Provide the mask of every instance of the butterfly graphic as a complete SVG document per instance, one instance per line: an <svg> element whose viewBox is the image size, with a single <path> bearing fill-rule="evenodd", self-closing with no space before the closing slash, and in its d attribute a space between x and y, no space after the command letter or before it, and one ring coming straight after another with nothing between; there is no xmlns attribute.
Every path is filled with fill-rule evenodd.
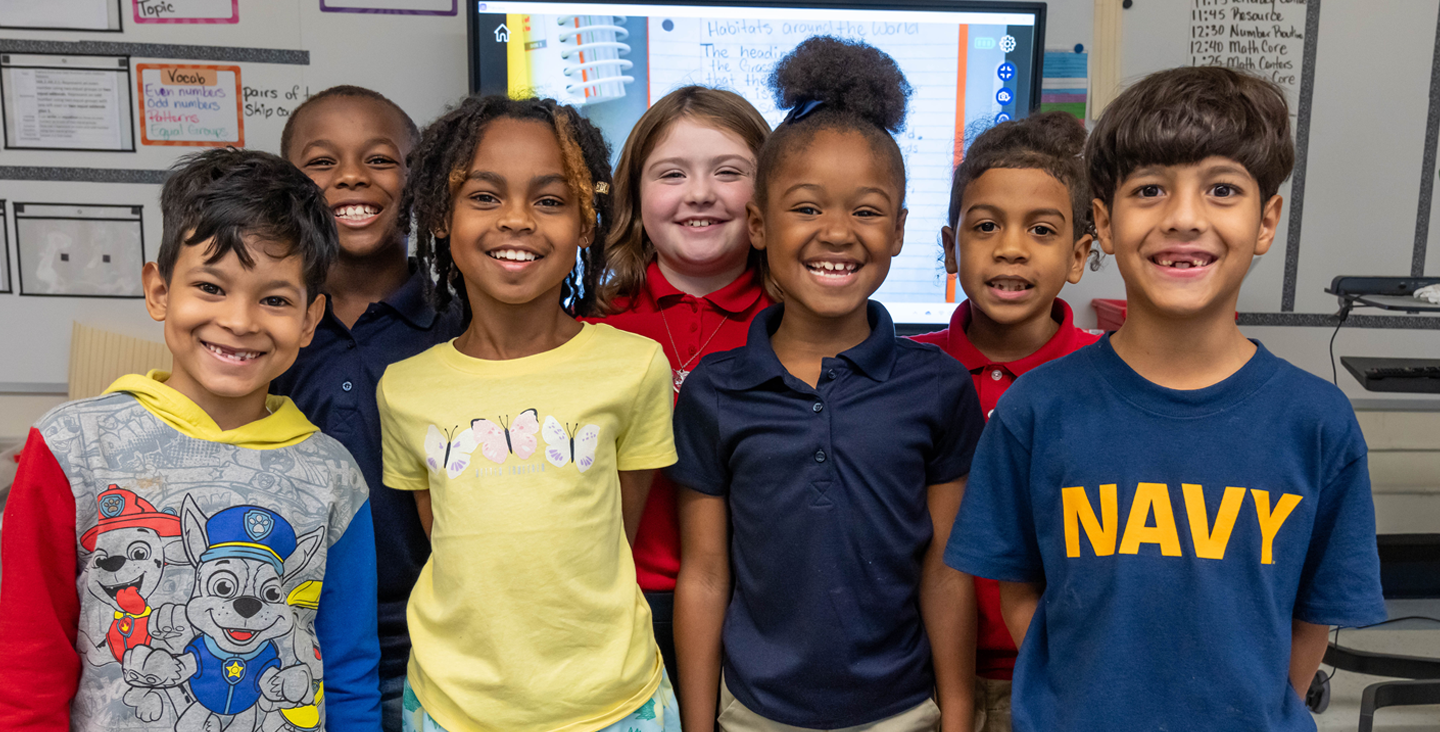
<svg viewBox="0 0 1440 732"><path fill-rule="evenodd" d="M597 425L591 424L580 427L577 422L577 432L569 432L552 416L547 416L541 432L547 445L545 455L548 461L557 467L562 467L572 460L579 471L583 473L594 464L600 429Z"/></svg>
<svg viewBox="0 0 1440 732"><path fill-rule="evenodd" d="M468 428L455 434L458 427L444 433L436 426L432 424L428 428L424 444L427 464L431 471L437 474L443 470L449 478L454 479L464 472L471 462L471 453L480 445L473 430Z"/></svg>
<svg viewBox="0 0 1440 732"><path fill-rule="evenodd" d="M540 429L537 413L535 409L526 409L508 424L495 422L481 418L472 421L472 430L479 443L482 454L494 463L503 464L512 452L523 460L531 457L537 449L538 441L536 436Z"/></svg>

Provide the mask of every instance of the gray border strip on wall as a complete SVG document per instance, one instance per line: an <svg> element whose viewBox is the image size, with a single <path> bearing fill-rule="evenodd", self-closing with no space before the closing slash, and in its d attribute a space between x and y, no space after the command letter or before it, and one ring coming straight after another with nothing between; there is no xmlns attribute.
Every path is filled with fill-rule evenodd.
<svg viewBox="0 0 1440 732"><path fill-rule="evenodd" d="M1415 237L1410 273L1411 277L1422 277L1424 273L1436 175L1437 142L1440 142L1440 17L1437 17L1437 29L1429 92L1429 105L1424 145Z"/></svg>
<svg viewBox="0 0 1440 732"><path fill-rule="evenodd" d="M1238 325L1245 326L1335 327L1338 321L1336 314L1262 313L1250 313L1240 312L1238 316ZM1344 327L1352 328L1375 329L1440 330L1440 317L1418 315L1414 316L1393 316L1359 315L1352 314L1345 320Z"/></svg>
<svg viewBox="0 0 1440 732"><path fill-rule="evenodd" d="M22 53L68 55L127 55L135 57L171 59L303 65L311 63L309 51L299 50L168 44L97 41L79 41L75 42L0 38L0 53Z"/></svg>
<svg viewBox="0 0 1440 732"><path fill-rule="evenodd" d="M113 183L144 184L163 184L168 176L167 170L58 167L24 166L0 166L0 180L20 180Z"/></svg>
<svg viewBox="0 0 1440 732"><path fill-rule="evenodd" d="M1304 202L1304 195L1310 131L1321 0L1309 0L1307 8L1300 91L1295 136L1296 158L1291 180L1290 213L1286 248L1281 310L1287 313L1293 312L1295 304Z"/></svg>

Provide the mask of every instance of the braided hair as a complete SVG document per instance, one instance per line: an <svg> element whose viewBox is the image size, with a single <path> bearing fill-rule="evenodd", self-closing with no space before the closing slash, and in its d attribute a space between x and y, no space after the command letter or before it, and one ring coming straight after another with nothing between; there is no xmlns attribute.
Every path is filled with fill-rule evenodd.
<svg viewBox="0 0 1440 732"><path fill-rule="evenodd" d="M610 149L599 129L574 109L549 99L512 99L503 95L471 96L464 99L427 127L409 159L410 173L401 202L400 231L415 227L417 257L422 268L438 277L438 283L425 277L426 296L437 310L445 313L457 297L469 313L467 290L453 282L462 276L451 254L449 239L434 233L448 227L454 195L468 174L470 165L489 122L503 118L540 121L554 128L565 170L567 184L580 203L582 222L593 226L592 244L580 250L579 261L561 287L561 306L574 317L595 314L595 303L604 256L604 247L614 217L611 189Z"/></svg>

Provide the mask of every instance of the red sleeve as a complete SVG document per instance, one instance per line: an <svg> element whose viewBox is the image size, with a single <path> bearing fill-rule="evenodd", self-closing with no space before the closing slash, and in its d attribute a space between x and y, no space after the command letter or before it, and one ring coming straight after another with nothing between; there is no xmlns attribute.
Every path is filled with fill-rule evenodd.
<svg viewBox="0 0 1440 732"><path fill-rule="evenodd" d="M70 704L78 687L80 660L75 648L79 616L77 589L76 506L70 483L38 431L32 428L20 459L15 481L4 509L3 529L0 533L0 690L0 729L15 732L66 732L70 727Z"/></svg>

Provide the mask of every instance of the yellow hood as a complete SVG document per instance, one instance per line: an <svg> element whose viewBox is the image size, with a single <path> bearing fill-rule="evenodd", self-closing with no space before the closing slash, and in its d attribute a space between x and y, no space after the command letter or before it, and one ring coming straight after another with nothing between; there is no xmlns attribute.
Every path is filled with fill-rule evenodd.
<svg viewBox="0 0 1440 732"><path fill-rule="evenodd" d="M222 430L208 414L190 399L164 383L171 375L166 371L153 370L145 375L131 374L117 379L104 393L121 392L131 394L145 408L157 417L185 435L207 441L234 445L249 449L274 449L297 444L319 429L308 420L288 397L269 395L265 403L271 415L232 430Z"/></svg>

